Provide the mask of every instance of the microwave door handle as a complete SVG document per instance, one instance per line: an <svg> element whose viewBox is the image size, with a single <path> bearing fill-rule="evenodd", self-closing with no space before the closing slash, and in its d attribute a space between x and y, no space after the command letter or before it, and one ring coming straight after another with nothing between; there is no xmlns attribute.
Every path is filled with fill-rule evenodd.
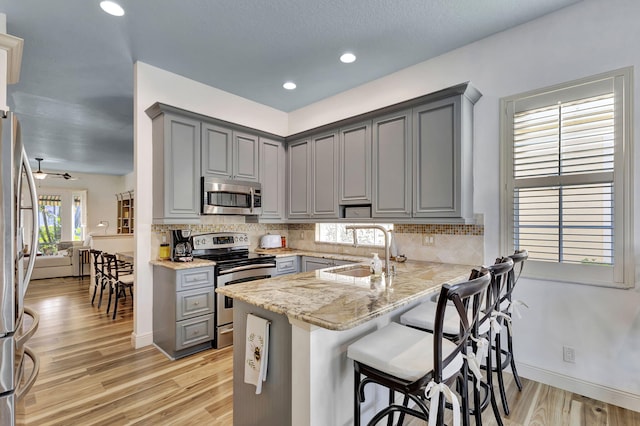
<svg viewBox="0 0 640 426"><path fill-rule="evenodd" d="M36 231L38 228L38 201L35 182L31 168L27 159L26 152L23 145L22 150L22 163L26 172L27 181L31 199L31 211L32 215L31 238L30 255L27 265L27 269L24 276L24 290L23 297L26 293L27 289L34 268L38 244L38 232ZM20 138L20 128L16 128L17 137Z"/></svg>
<svg viewBox="0 0 640 426"><path fill-rule="evenodd" d="M255 201L254 196L254 189L252 188L250 188L250 212L253 213Z"/></svg>

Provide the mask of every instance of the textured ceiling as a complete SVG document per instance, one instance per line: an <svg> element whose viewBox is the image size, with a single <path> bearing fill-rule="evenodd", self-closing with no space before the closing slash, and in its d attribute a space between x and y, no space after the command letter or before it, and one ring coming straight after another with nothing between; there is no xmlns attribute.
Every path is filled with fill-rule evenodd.
<svg viewBox="0 0 640 426"><path fill-rule="evenodd" d="M7 14L7 33L23 38L25 42L20 83L9 87L9 105L21 118L25 146L30 157L44 157L43 169L88 173L125 174L133 170L133 63L138 60L275 108L288 112L572 4L579 0L189 0L120 0L127 14L118 18L103 13L95 0L0 0L0 13ZM355 63L347 65L338 62L339 55L348 49L359 57ZM286 91L281 87L285 80L293 80L299 85L295 91Z"/></svg>

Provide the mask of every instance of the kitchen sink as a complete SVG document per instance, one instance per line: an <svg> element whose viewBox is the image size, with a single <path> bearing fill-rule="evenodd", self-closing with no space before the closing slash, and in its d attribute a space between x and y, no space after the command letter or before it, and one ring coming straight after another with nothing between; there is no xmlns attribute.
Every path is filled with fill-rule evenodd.
<svg viewBox="0 0 640 426"><path fill-rule="evenodd" d="M352 277L368 277L371 275L371 271L369 265L357 264L352 265L342 266L326 270L328 272L334 274L347 276Z"/></svg>

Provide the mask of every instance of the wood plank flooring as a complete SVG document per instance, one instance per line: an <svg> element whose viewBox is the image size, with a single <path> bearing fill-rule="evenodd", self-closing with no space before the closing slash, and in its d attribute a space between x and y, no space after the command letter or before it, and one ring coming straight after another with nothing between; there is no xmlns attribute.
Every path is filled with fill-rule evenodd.
<svg viewBox="0 0 640 426"><path fill-rule="evenodd" d="M232 348L205 351L178 361L171 361L153 346L136 350L131 347L132 318L132 305L130 296L119 305L116 321L106 314L106 297L102 308L92 307L88 295L89 279L66 278L31 281L25 303L40 314L40 327L28 344L40 356L41 366L37 382L26 397L24 405L25 423L31 425L232 425Z"/></svg>
<svg viewBox="0 0 640 426"><path fill-rule="evenodd" d="M25 304L35 309L41 315L40 328L28 344L41 358L41 369L37 381L24 401L25 423L31 425L231 425L233 416L232 397L232 348L210 350L176 361L170 361L153 346L136 350L131 347L132 307L130 297L123 301L115 321L106 312L106 300L101 309L91 306L88 295L89 279L66 278L31 281ZM583 425L640 426L640 414L532 381L523 379L524 390L519 393L512 379L508 376L507 383L512 413L504 422L505 426ZM496 425L491 409L482 414L484 425ZM413 426L426 424L415 420L409 423Z"/></svg>

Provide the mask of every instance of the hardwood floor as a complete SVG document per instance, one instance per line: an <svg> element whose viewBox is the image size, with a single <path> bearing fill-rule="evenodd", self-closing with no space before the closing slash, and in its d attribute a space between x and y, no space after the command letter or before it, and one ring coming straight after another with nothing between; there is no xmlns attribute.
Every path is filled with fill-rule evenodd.
<svg viewBox="0 0 640 426"><path fill-rule="evenodd" d="M130 297L121 304L115 321L105 312L106 304L100 309L91 306L88 294L89 279L67 278L31 281L25 304L35 309L41 316L39 329L28 344L41 358L41 369L36 383L25 399L25 423L32 425L232 425L232 348L205 351L177 361L170 361L153 346L136 350L131 347L132 313ZM508 387L511 415L504 419L505 426L534 425L609 425L640 426L640 414L542 384L523 379L524 389L520 393L509 376ZM496 425L491 410L486 410L483 416L484 425ZM425 425L415 419L410 425Z"/></svg>
<svg viewBox="0 0 640 426"><path fill-rule="evenodd" d="M171 361L153 346L136 350L131 347L132 307L130 296L119 306L116 321L106 314L106 300L101 309L91 306L88 294L89 279L66 278L31 281L25 303L40 313L40 327L28 344L40 356L41 366L37 382L26 397L24 407L26 424L31 425L187 425L191 424L232 425L232 348L205 351L178 361Z"/></svg>

